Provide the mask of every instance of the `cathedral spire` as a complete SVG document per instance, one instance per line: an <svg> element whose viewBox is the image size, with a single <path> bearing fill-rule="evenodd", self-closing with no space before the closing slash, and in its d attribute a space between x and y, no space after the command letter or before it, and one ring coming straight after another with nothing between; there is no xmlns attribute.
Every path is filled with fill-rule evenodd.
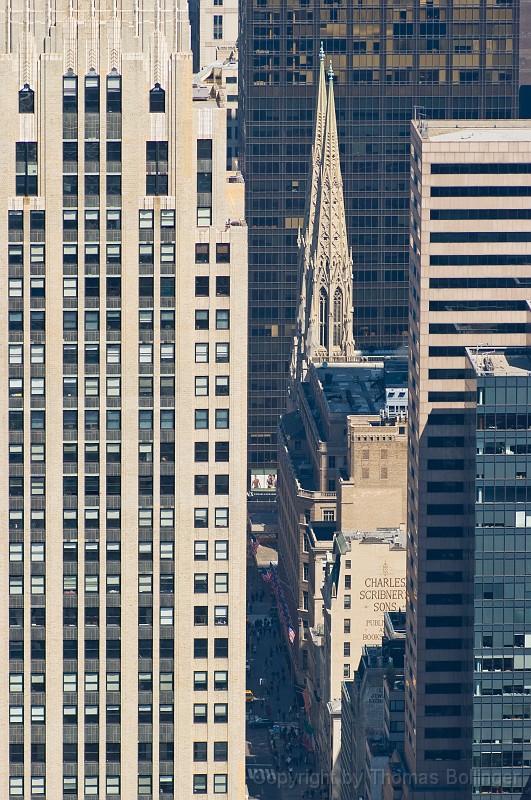
<svg viewBox="0 0 531 800"><path fill-rule="evenodd" d="M332 63L330 61L328 91L324 102L321 94L326 92L324 73L324 52L320 52L320 74L310 183L304 229L299 238L299 256L301 283L300 307L292 361L292 378L299 380L303 378L309 361L350 361L354 356L352 282L353 262L348 244L336 118Z"/></svg>

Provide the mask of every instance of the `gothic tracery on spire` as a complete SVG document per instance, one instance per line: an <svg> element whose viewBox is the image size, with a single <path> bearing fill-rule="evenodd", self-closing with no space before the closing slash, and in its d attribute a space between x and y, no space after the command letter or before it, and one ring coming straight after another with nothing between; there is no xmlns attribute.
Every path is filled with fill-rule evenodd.
<svg viewBox="0 0 531 800"><path fill-rule="evenodd" d="M348 361L354 357L352 279L353 267L351 253L348 245L334 96L334 75L331 61L328 74L329 82L327 91L324 64L324 52L321 44L319 83L306 210L303 230L299 234L299 269L301 285L299 310L292 362L292 378L302 380L310 361Z"/></svg>

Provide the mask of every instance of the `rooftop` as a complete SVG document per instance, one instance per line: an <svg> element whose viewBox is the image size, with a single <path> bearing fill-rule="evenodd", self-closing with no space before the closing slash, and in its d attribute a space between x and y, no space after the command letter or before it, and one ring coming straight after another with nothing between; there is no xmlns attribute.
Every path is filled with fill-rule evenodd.
<svg viewBox="0 0 531 800"><path fill-rule="evenodd" d="M389 638L404 638L406 631L406 613L403 611L386 611L384 614L384 633Z"/></svg>
<svg viewBox="0 0 531 800"><path fill-rule="evenodd" d="M406 534L403 528L400 527L396 528L383 528L372 531L343 531L337 534L336 539L337 548L341 554L351 551L352 546L352 542L357 540L361 545L380 544L387 544L390 549L405 549L406 545Z"/></svg>
<svg viewBox="0 0 531 800"><path fill-rule="evenodd" d="M461 142L465 141L492 142L502 141L531 142L531 127L527 120L506 120L494 122L488 120L468 121L448 120L441 124L440 120L417 119L413 123L421 136L426 140L437 142Z"/></svg>
<svg viewBox="0 0 531 800"><path fill-rule="evenodd" d="M364 362L354 362L346 364L335 364L323 365L316 368L316 374L321 384L330 413L336 414L378 414L380 410L385 404L385 391L384 368L383 362L378 362L371 364Z"/></svg>
<svg viewBox="0 0 531 800"><path fill-rule="evenodd" d="M497 348L483 347L465 348L477 376L517 376L522 377L531 375L531 348L501 347Z"/></svg>
<svg viewBox="0 0 531 800"><path fill-rule="evenodd" d="M324 541L327 542L332 542L337 529L337 523L334 521L314 521L309 524L309 528L313 533L316 541L320 542Z"/></svg>

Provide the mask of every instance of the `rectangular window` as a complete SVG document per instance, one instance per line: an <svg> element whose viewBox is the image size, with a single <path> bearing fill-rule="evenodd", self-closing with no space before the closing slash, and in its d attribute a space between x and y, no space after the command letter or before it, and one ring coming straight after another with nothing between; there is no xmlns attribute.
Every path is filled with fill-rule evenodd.
<svg viewBox="0 0 531 800"><path fill-rule="evenodd" d="M230 263L230 243L216 243L216 263Z"/></svg>
<svg viewBox="0 0 531 800"><path fill-rule="evenodd" d="M221 626L226 626L228 623L228 606L214 606L214 625Z"/></svg>
<svg viewBox="0 0 531 800"><path fill-rule="evenodd" d="M217 309L216 312L216 330L228 330L230 326L230 310L221 310Z"/></svg>
<svg viewBox="0 0 531 800"><path fill-rule="evenodd" d="M228 540L215 540L215 560L228 560L229 554L229 544Z"/></svg>
<svg viewBox="0 0 531 800"><path fill-rule="evenodd" d="M195 541L194 544L194 560L208 560L208 541Z"/></svg>
<svg viewBox="0 0 531 800"><path fill-rule="evenodd" d="M195 343L195 363L208 363L209 357L209 347L208 343Z"/></svg>
<svg viewBox="0 0 531 800"><path fill-rule="evenodd" d="M208 376L196 376L195 379L195 396L208 396Z"/></svg>
<svg viewBox="0 0 531 800"><path fill-rule="evenodd" d="M208 508L194 508L194 528L204 528L208 527Z"/></svg>
<svg viewBox="0 0 531 800"><path fill-rule="evenodd" d="M223 36L223 15L213 15L213 40L222 40Z"/></svg>
<svg viewBox="0 0 531 800"><path fill-rule="evenodd" d="M209 297L209 276L199 276L195 278L195 297Z"/></svg>
<svg viewBox="0 0 531 800"><path fill-rule="evenodd" d="M229 429L229 409L215 409L215 425L216 429Z"/></svg>
<svg viewBox="0 0 531 800"><path fill-rule="evenodd" d="M37 142L16 142L16 196L36 196L38 192L37 185L37 180L38 174L37 169Z"/></svg>
<svg viewBox="0 0 531 800"><path fill-rule="evenodd" d="M214 786L214 794L226 794L228 791L228 774L215 774L213 786Z"/></svg>
<svg viewBox="0 0 531 800"><path fill-rule="evenodd" d="M150 196L157 195L168 195L168 141L151 141L146 143L146 195Z"/></svg>
<svg viewBox="0 0 531 800"><path fill-rule="evenodd" d="M193 743L193 762L200 762L207 761L207 742L197 742L197 741ZM205 792L206 790L206 783L205 785Z"/></svg>
<svg viewBox="0 0 531 800"><path fill-rule="evenodd" d="M216 276L216 297L226 297L230 296L230 276Z"/></svg>
<svg viewBox="0 0 531 800"><path fill-rule="evenodd" d="M216 343L215 357L216 363L228 363L230 359L230 348L229 343L220 343Z"/></svg>
<svg viewBox="0 0 531 800"><path fill-rule="evenodd" d="M194 573L194 593L208 593L208 573Z"/></svg>
<svg viewBox="0 0 531 800"><path fill-rule="evenodd" d="M139 228L152 230L154 221L154 214L153 210L139 210Z"/></svg>
<svg viewBox="0 0 531 800"><path fill-rule="evenodd" d="M208 687L208 673L205 671L194 671L194 691L207 691Z"/></svg>
<svg viewBox="0 0 531 800"><path fill-rule="evenodd" d="M228 742L224 741L218 741L214 743L214 762L224 762L228 761Z"/></svg>
<svg viewBox="0 0 531 800"><path fill-rule="evenodd" d="M215 510L215 526L224 528L228 527L229 519L229 511L228 507L216 507Z"/></svg>
<svg viewBox="0 0 531 800"><path fill-rule="evenodd" d="M229 376L217 376L215 380L215 396L229 396Z"/></svg>
<svg viewBox="0 0 531 800"><path fill-rule="evenodd" d="M209 243L195 243L195 264L209 264Z"/></svg>
<svg viewBox="0 0 531 800"><path fill-rule="evenodd" d="M197 724L207 723L207 704L200 703L196 703L193 707L193 722Z"/></svg>
<svg viewBox="0 0 531 800"><path fill-rule="evenodd" d="M161 215L160 222L161 228L168 228L172 229L175 228L175 209L161 209Z"/></svg>
<svg viewBox="0 0 531 800"><path fill-rule="evenodd" d="M229 585L228 573L215 573L214 580L214 591L217 593L228 593L228 583Z"/></svg>
<svg viewBox="0 0 531 800"><path fill-rule="evenodd" d="M195 421L195 429L208 429L208 409L196 409L194 413Z"/></svg>

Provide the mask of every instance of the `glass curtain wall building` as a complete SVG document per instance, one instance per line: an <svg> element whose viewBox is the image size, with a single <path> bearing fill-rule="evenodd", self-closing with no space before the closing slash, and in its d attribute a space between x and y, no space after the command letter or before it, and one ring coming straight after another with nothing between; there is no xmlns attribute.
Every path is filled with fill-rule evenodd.
<svg viewBox="0 0 531 800"><path fill-rule="evenodd" d="M531 354L528 348L471 348L468 353L472 369L470 388L478 399L470 414L470 442L476 446L470 457L476 468L470 484L475 495L474 608L473 795L492 800L503 795L504 800L519 800L531 769L531 637L528 631L531 617L529 578L531 571L531 511L528 478L531 473L530 407L531 401Z"/></svg>
<svg viewBox="0 0 531 800"><path fill-rule="evenodd" d="M242 119L242 164L247 184L246 215L249 225L249 368L250 465L276 462L275 435L278 416L284 409L290 354L299 295L297 267L297 236L303 222L316 94L320 40L337 76L335 91L349 241L354 253L354 332L357 345L363 348L389 348L406 343L408 291L409 195L409 122L417 105L431 118L505 118L517 116L520 3L477 0L456 3L443 0L350 3L345 0L252 0L240 4L240 99Z"/></svg>

